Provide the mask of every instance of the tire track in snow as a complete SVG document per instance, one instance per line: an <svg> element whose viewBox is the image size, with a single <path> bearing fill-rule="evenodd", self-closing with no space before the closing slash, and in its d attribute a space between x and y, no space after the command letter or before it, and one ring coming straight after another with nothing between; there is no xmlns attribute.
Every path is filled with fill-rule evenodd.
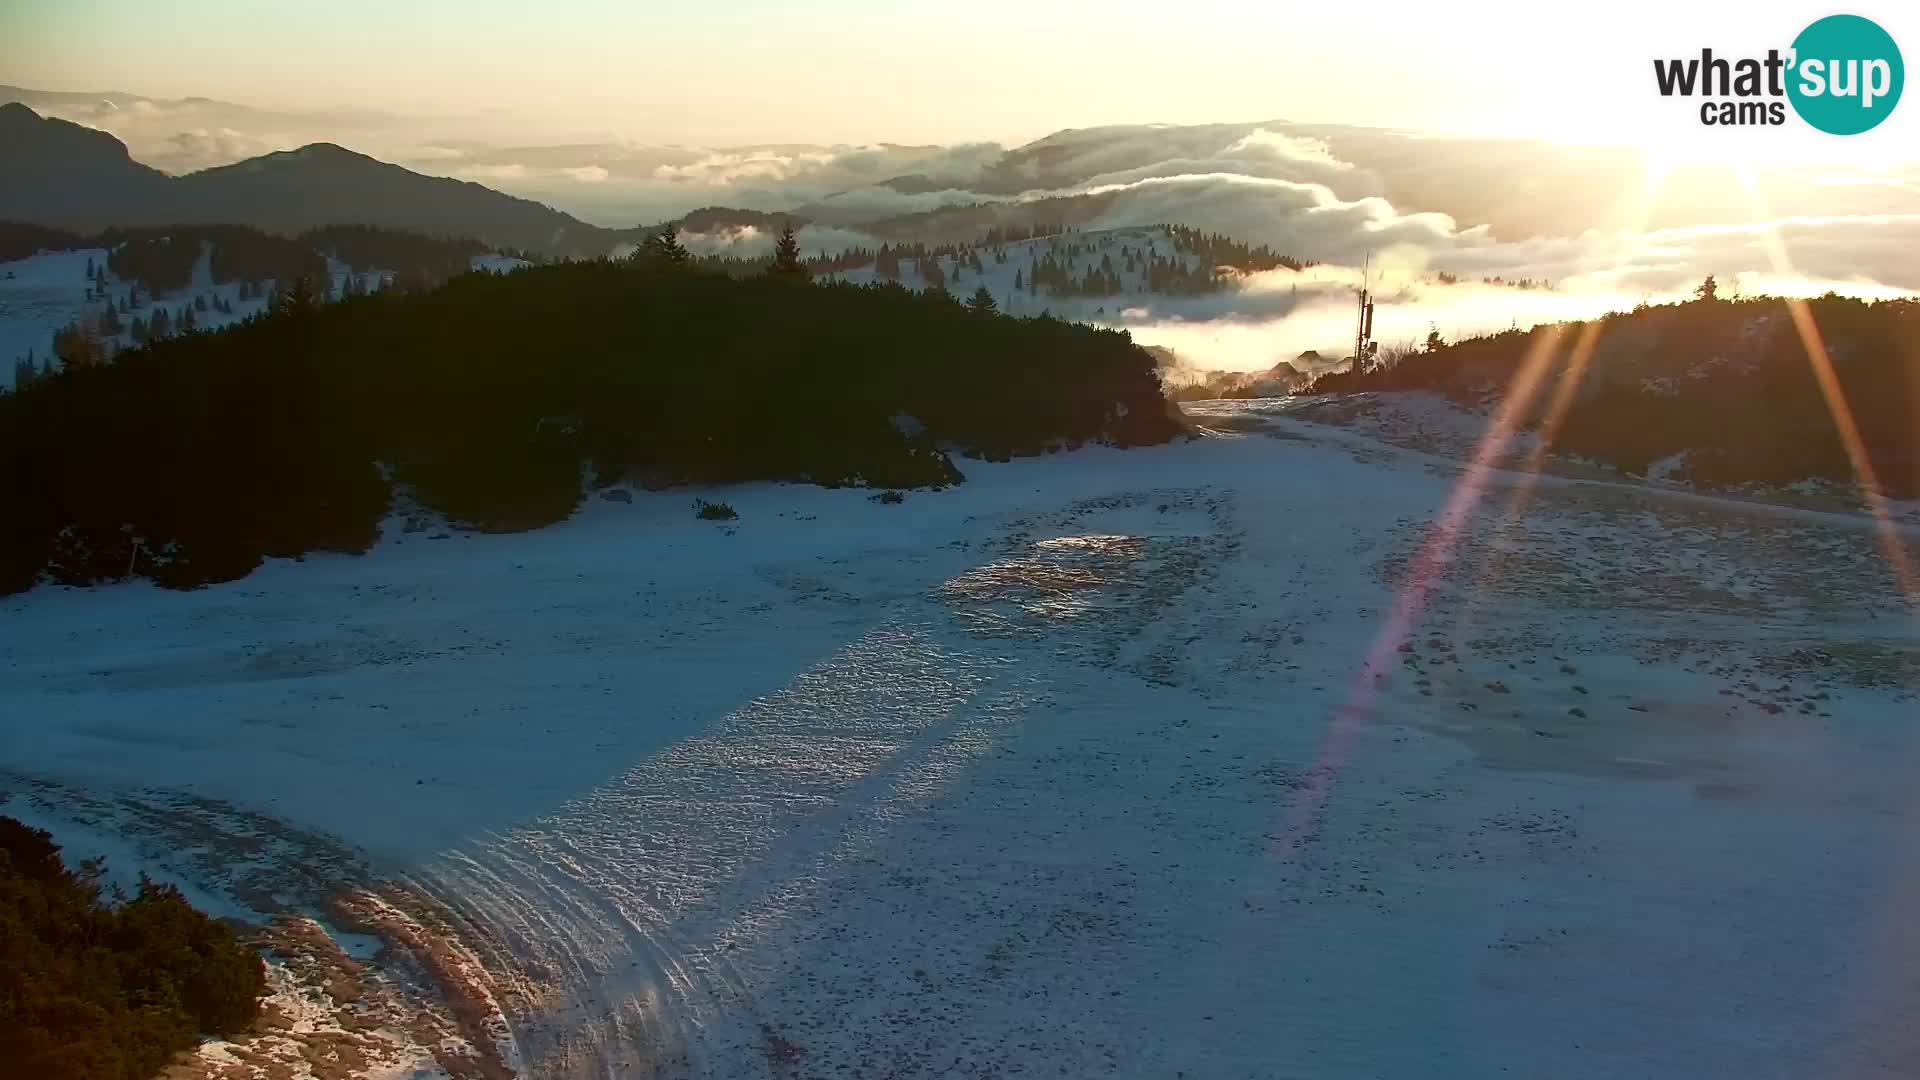
<svg viewBox="0 0 1920 1080"><path fill-rule="evenodd" d="M1222 504L1203 491L1183 490L1119 495L1008 523L1005 557L892 606L892 617L792 681L548 814L510 832L474 839L415 872L407 883L486 956L487 991L512 1020L511 1043L530 1076L547 1077L785 1075L800 1049L780 1034L787 1016L765 1015L755 995L779 989L765 981L829 914L832 890L902 818L928 806L1039 699L1060 661L1112 666L1120 642L1134 638L1193 577L1193 560L1220 538Z"/></svg>
<svg viewBox="0 0 1920 1080"><path fill-rule="evenodd" d="M411 884L455 913L479 939L498 942L487 965L514 1021L513 1041L532 1075L562 1077L705 1074L722 1063L703 1061L703 1031L727 1010L751 1009L751 988L732 973L726 952L760 937L796 899L858 850L860 833L929 791L980 743L976 735L955 733L1006 719L1011 701L998 695L982 709L976 699L992 680L996 659L945 648L922 625L884 624L787 686L524 828L468 844L413 875Z"/></svg>

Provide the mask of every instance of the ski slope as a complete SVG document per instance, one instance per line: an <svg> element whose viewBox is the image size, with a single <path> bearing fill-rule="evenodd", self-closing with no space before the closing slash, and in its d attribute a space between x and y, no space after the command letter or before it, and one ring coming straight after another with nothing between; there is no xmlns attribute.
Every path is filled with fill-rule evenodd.
<svg viewBox="0 0 1920 1080"><path fill-rule="evenodd" d="M1915 1059L1912 911L1920 635L1864 520L1627 485L1463 470L1456 459L1293 418L1269 402L1206 405L1206 435L1166 447L963 464L969 483L884 506L856 491L773 485L596 499L567 523L529 535L476 535L397 521L370 555L274 563L243 581L184 594L131 585L0 599L0 792L65 837L113 832L132 856L254 911L357 912L385 951L343 931L396 1032L410 1008L439 1017L357 1074L573 1077L1013 1076L1904 1076ZM693 495L736 506L735 523L695 521ZM206 1048L202 1074L245 1058L245 1045Z"/></svg>

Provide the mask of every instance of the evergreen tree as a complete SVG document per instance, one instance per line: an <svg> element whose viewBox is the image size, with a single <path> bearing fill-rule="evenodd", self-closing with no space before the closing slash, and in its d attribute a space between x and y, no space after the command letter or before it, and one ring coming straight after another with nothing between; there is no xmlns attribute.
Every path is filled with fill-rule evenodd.
<svg viewBox="0 0 1920 1080"><path fill-rule="evenodd" d="M208 310L208 305L204 294L196 294L193 304L194 310L198 312L204 312Z"/></svg>
<svg viewBox="0 0 1920 1080"><path fill-rule="evenodd" d="M1016 293L1023 289L1023 279L1021 270L1016 267L1013 283L1013 288Z"/></svg>
<svg viewBox="0 0 1920 1080"><path fill-rule="evenodd" d="M53 336L52 349L54 356L60 360L63 369L94 366L104 361L105 351L99 339L90 328L76 321L56 331Z"/></svg>
<svg viewBox="0 0 1920 1080"><path fill-rule="evenodd" d="M99 333L104 337L112 338L119 336L123 329L122 324L110 302L98 321Z"/></svg>
<svg viewBox="0 0 1920 1080"><path fill-rule="evenodd" d="M1711 302L1717 300L1717 283L1715 277L1709 273L1694 292L1696 299L1702 302Z"/></svg>
<svg viewBox="0 0 1920 1080"><path fill-rule="evenodd" d="M305 275L295 279L287 290L278 292L270 309L274 314L300 317L308 314L321 305L323 299L318 292L314 282Z"/></svg>
<svg viewBox="0 0 1920 1080"><path fill-rule="evenodd" d="M776 242L774 260L769 272L773 276L801 281L808 280L809 272L802 259L795 230L789 221L783 228Z"/></svg>
<svg viewBox="0 0 1920 1080"><path fill-rule="evenodd" d="M181 310L177 323L178 332L182 334L194 333L196 329L195 309L191 306L184 306Z"/></svg>
<svg viewBox="0 0 1920 1080"><path fill-rule="evenodd" d="M978 314L989 315L998 313L997 305L989 289L983 284L977 288L967 302L967 307Z"/></svg>
<svg viewBox="0 0 1920 1080"><path fill-rule="evenodd" d="M149 320L147 334L149 340L160 340L172 336L173 332L172 320L165 307L156 305Z"/></svg>
<svg viewBox="0 0 1920 1080"><path fill-rule="evenodd" d="M660 266L676 268L688 265L692 255L678 242L676 232L671 225L666 225L657 233L649 237L634 255L634 259L652 262Z"/></svg>
<svg viewBox="0 0 1920 1080"><path fill-rule="evenodd" d="M88 280L92 281L96 279L96 269L93 260L89 257L86 264L85 274Z"/></svg>

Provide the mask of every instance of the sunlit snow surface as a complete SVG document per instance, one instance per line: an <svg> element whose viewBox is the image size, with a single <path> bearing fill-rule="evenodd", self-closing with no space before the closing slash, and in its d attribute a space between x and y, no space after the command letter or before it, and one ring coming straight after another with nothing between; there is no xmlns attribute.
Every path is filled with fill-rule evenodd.
<svg viewBox="0 0 1920 1080"><path fill-rule="evenodd" d="M1915 765L1920 639L1862 519L1547 476L1514 520L1513 474L1498 473L1343 753L1326 753L1335 719L1459 471L1454 462L1254 402L1198 408L1222 429L1168 448L1084 451L996 465L962 461L968 484L882 506L861 492L775 486L593 500L568 524L517 537L394 528L372 555L274 564L242 582L180 595L134 585L0 600L0 790L76 843L111 820L143 860L254 907L311 905L328 890L376 897L390 922L441 934L471 998L500 1020L467 1033L500 1063L538 1077L1329 1076L1905 1076L1914 1069ZM730 501L737 524L695 521L690 494Z"/></svg>

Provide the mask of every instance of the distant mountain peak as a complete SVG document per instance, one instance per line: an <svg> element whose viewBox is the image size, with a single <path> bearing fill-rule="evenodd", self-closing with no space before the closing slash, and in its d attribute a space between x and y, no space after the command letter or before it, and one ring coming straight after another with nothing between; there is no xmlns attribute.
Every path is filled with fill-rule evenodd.
<svg viewBox="0 0 1920 1080"><path fill-rule="evenodd" d="M43 116L25 104L11 102L0 105L0 157L41 173L64 167L89 168L108 161L158 176L158 172L133 162L125 145L109 132L55 117Z"/></svg>
<svg viewBox="0 0 1920 1080"><path fill-rule="evenodd" d="M369 156L330 142L317 142L289 150L275 151L256 158L243 160L234 164L262 163L266 164L291 165L296 163L319 164L347 163L383 165L387 164Z"/></svg>
<svg viewBox="0 0 1920 1080"><path fill-rule="evenodd" d="M0 104L0 160L7 163L0 171L0 207L9 217L32 223L62 225L86 221L97 206L113 205L126 217L144 217L164 188L165 175L131 159L126 146L110 133L53 117L44 117L22 103Z"/></svg>

